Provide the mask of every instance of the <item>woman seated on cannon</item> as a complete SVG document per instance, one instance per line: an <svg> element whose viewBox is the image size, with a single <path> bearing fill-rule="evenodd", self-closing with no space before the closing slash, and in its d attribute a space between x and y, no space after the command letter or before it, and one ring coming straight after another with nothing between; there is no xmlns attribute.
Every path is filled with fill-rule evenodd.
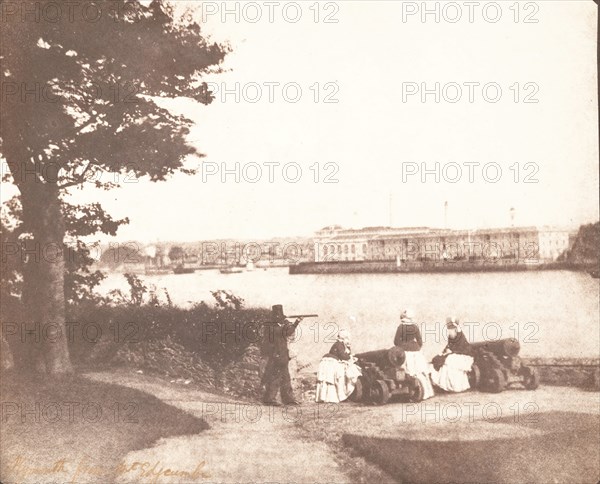
<svg viewBox="0 0 600 484"><path fill-rule="evenodd" d="M361 374L360 368L355 364L356 358L351 354L350 339L350 335L348 331L343 329L338 332L337 341L333 344L328 353L324 355L319 365L317 373L316 402L338 403L347 399L353 392L358 378Z"/></svg>
<svg viewBox="0 0 600 484"><path fill-rule="evenodd" d="M431 373L431 378L434 384L445 391L452 392L462 392L470 389L468 374L471 370L474 361L471 355L471 347L460 326L458 319L449 316L446 321L446 326L448 330L448 343L441 354L433 358L433 370Z"/></svg>
<svg viewBox="0 0 600 484"><path fill-rule="evenodd" d="M422 352L422 339L420 331L418 327L414 322L414 314L412 310L406 309L401 313L400 322L394 340L394 345L403 349L405 353L405 367L406 373L420 380L423 386L424 391L423 400L432 397L434 393L429 376L429 366Z"/></svg>

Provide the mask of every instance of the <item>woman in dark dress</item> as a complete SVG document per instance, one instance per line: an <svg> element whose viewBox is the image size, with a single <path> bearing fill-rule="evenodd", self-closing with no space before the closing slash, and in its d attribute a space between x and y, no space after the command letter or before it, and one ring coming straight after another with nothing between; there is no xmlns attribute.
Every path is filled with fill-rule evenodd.
<svg viewBox="0 0 600 484"><path fill-rule="evenodd" d="M319 365L317 375L316 402L322 402L337 403L346 400L354 390L356 382L361 373L359 368L355 363L356 359L352 356L350 344L350 336L347 330L340 330L337 337L337 341L333 344L328 353L324 355Z"/></svg>
<svg viewBox="0 0 600 484"><path fill-rule="evenodd" d="M400 320L400 325L398 326L394 340L394 345L402 348L405 352L405 367L407 374L417 378L421 381L424 389L424 399L431 398L434 394L429 375L429 367L422 351L423 342L419 328L414 322L414 314L412 310L406 309L401 313Z"/></svg>
<svg viewBox="0 0 600 484"><path fill-rule="evenodd" d="M470 386L468 378L468 374L472 367L473 363L473 359L470 345L460 326L458 319L450 316L445 323L448 330L448 343L441 354L434 358L434 369L431 374L431 379L435 385L446 391L453 392L460 392L468 390ZM435 370L435 366L439 366L439 369Z"/></svg>

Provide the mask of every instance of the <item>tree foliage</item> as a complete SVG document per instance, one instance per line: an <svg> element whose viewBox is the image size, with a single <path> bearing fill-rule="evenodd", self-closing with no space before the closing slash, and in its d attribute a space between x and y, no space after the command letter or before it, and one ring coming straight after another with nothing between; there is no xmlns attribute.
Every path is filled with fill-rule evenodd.
<svg viewBox="0 0 600 484"><path fill-rule="evenodd" d="M13 228L3 223L3 234L21 249L10 262L3 260L14 276L10 288L20 291L26 320L64 321L65 301L77 301L90 294L85 290L101 281L101 273L88 271L91 260L89 249L80 238L100 233L114 235L120 225L129 221L112 219L99 204L73 205L68 196L73 190L91 186L106 190L114 189L124 177L111 176L116 173L156 181L163 181L176 172L193 173L184 163L189 156L203 156L185 141L192 121L160 106L160 99L186 97L206 105L212 101L203 78L206 74L218 71L229 47L211 42L203 36L200 25L192 20L180 22L166 3L158 0L142 4L135 0L110 0L93 2L98 14L84 19L81 3L44 0L14 2L18 11L4 11L0 40L1 45L2 125L0 135L0 156L6 160L10 173L2 181L12 180L20 194L9 210L17 222ZM69 367L66 345L59 342L46 348L46 367L58 371ZM64 257L48 257L45 253L51 246ZM47 17L58 5L62 12L58 19ZM67 14L75 3L74 16Z"/></svg>
<svg viewBox="0 0 600 484"><path fill-rule="evenodd" d="M584 264L598 266L600 262L600 255L599 251L600 245L600 221L593 224L582 225L579 230L572 247L568 254L567 259L569 262L577 264Z"/></svg>
<svg viewBox="0 0 600 484"><path fill-rule="evenodd" d="M169 251L168 254L169 259L173 262L179 262L179 263L183 262L185 255L185 253L182 247L178 246L172 246Z"/></svg>
<svg viewBox="0 0 600 484"><path fill-rule="evenodd" d="M6 94L16 88L15 95L6 95L3 104L2 154L7 160L16 184L20 188L33 184L55 183L61 190L88 181L99 187L109 189L115 186L113 177L106 177L106 172L129 173L138 177L147 176L152 180L161 180L178 170L185 170L183 163L186 156L199 153L184 142L192 122L157 105L156 98L188 96L203 104L212 101L202 80L204 74L217 70L227 51L226 47L209 42L202 36L199 24L177 24L161 2L155 1L146 7L134 1L111 0L99 3L102 14L97 22L69 21L65 18L58 22L22 22L17 18L3 25L2 78ZM33 10L35 3L44 5L52 2L25 2Z"/></svg>

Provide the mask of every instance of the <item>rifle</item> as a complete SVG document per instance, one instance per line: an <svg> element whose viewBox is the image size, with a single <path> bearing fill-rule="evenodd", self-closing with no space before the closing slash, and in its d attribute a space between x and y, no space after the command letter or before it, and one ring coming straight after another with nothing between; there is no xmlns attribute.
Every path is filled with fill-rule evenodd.
<svg viewBox="0 0 600 484"><path fill-rule="evenodd" d="M288 318L290 319L295 318L296 320L292 325L293 329L295 330L298 325L303 318L314 317L318 317L318 315L316 314L304 314L302 315L294 315L286 316L286 320Z"/></svg>
<svg viewBox="0 0 600 484"><path fill-rule="evenodd" d="M318 314L303 314L301 315L294 315L284 316L285 319L299 319L310 318L314 318L318 317ZM273 321L267 321L262 324L277 324ZM292 324L297 325L297 322Z"/></svg>

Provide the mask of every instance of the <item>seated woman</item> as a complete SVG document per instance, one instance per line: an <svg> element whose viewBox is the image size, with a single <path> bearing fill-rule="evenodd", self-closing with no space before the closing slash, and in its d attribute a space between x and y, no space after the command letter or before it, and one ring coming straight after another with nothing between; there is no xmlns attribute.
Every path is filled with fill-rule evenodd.
<svg viewBox="0 0 600 484"><path fill-rule="evenodd" d="M446 323L448 334L448 343L441 355L434 357L433 362L434 369L431 373L431 378L434 384L445 391L452 392L463 392L470 388L468 374L472 367L474 359L471 355L471 348L456 318L448 317Z"/></svg>
<svg viewBox="0 0 600 484"><path fill-rule="evenodd" d="M332 346L329 352L321 360L317 373L316 402L320 402L337 403L345 400L351 395L354 390L357 380L361 373L360 369L355 363L356 359L351 355L350 336L348 330L339 330L337 340Z"/></svg>
<svg viewBox="0 0 600 484"><path fill-rule="evenodd" d="M425 358L422 352L422 340L420 331L417 325L413 322L414 314L412 310L406 309L401 313L400 320L400 324L397 329L394 341L394 345L403 349L405 353L405 364L406 373L420 380L424 389L423 400L434 396L434 392L429 377L429 367Z"/></svg>

